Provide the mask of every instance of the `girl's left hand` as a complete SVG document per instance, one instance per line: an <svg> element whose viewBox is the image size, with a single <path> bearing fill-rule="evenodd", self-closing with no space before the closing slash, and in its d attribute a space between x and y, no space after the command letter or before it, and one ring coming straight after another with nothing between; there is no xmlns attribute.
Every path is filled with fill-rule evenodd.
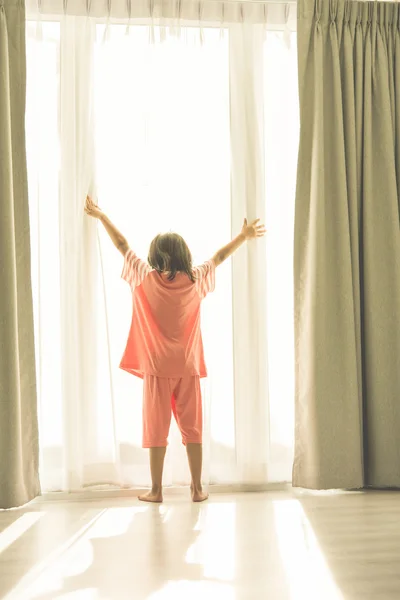
<svg viewBox="0 0 400 600"><path fill-rule="evenodd" d="M85 206L85 212L90 216L95 218L100 219L103 214L102 211L96 203L88 196L87 195Z"/></svg>
<svg viewBox="0 0 400 600"><path fill-rule="evenodd" d="M244 219L244 222L242 230L242 234L245 236L246 240L262 237L266 234L266 230L264 225L259 225L260 219L253 220L249 225L247 219Z"/></svg>

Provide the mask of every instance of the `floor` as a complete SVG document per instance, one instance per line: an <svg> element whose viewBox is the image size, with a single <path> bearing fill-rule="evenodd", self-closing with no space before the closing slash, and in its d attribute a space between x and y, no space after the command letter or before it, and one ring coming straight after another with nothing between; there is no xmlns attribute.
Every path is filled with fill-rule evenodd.
<svg viewBox="0 0 400 600"><path fill-rule="evenodd" d="M370 600L400 599L400 494L395 492L315 493L296 491L256 494L215 495L205 504L193 506L185 495L167 496L164 505L144 505L132 498L99 500L88 502L34 502L24 509L0 513L0 597L8 599L67 600L124 599L135 600L214 600Z"/></svg>

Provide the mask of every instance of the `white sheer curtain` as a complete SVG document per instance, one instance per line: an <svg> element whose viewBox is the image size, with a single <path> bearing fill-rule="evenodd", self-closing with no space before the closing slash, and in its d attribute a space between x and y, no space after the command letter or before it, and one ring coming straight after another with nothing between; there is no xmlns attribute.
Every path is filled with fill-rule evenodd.
<svg viewBox="0 0 400 600"><path fill-rule="evenodd" d="M268 379L269 399L269 452L268 475L269 481L291 480L294 437L294 385L293 270L294 204L296 185L296 173L299 135L299 119L297 67L297 45L296 34L286 31L269 33L264 44L264 56L265 180L266 222L268 227L266 268L267 294Z"/></svg>
<svg viewBox="0 0 400 600"><path fill-rule="evenodd" d="M185 236L198 263L210 256L236 232L243 217L265 216L268 230L267 244L251 245L218 271L217 290L204 304L203 326L210 377L203 382L205 409L205 482L225 484L258 484L290 480L293 442L292 232L298 125L295 39L288 29L265 34L265 25L238 24L217 28L200 23L174 28L156 24L100 22L92 18L64 15L32 19L27 23L28 67L27 132L40 412L41 476L43 490L77 490L89 486L141 487L149 484L147 453L141 449L141 382L117 368L129 328L131 304L129 292L120 280L121 258L104 235L82 212L86 191L96 192L101 206L124 232L139 255L146 258L149 242L157 232L173 229ZM187 484L189 479L184 450L173 426L165 474L166 485Z"/></svg>

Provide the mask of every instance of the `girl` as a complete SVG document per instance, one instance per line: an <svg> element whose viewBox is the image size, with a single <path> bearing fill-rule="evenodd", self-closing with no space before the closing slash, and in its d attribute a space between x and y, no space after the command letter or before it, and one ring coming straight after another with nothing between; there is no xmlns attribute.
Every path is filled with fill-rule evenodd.
<svg viewBox="0 0 400 600"><path fill-rule="evenodd" d="M202 404L200 378L207 377L200 326L200 303L215 288L215 269L248 240L264 236L266 231L258 219L250 224L245 219L241 233L228 244L216 253L212 259L201 266L193 268L191 252L181 236L171 233L156 236L151 244L147 263L140 260L130 248L128 242L96 204L88 196L85 208L87 214L100 220L114 244L124 257L122 277L130 286L133 298L133 313L131 326L126 348L119 367L144 380L143 409L143 448L150 448L150 461L152 488L150 492L138 499L148 502L162 502L162 475L172 412L177 422L187 453L192 480L191 493L193 502L201 502L209 498L202 488Z"/></svg>

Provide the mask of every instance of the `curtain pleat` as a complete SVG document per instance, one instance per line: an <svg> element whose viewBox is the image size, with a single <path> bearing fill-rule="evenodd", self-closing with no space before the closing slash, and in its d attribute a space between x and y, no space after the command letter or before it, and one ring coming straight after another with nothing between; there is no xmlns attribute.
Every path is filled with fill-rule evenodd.
<svg viewBox="0 0 400 600"><path fill-rule="evenodd" d="M67 175L60 178L59 216L60 234L60 292L61 334L60 338L61 354L61 390L63 410L64 467L62 489L70 491L80 489L88 479L92 484L97 473L86 474L84 465L96 454L97 438L89 424L92 420L95 408L97 391L98 301L96 294L98 277L98 261L96 227L94 222L88 219L81 208L88 192L95 196L94 121L93 94L93 74L95 27L92 20L66 16L61 21L60 76L60 139L61 171ZM107 476L111 479L116 476L113 469Z"/></svg>
<svg viewBox="0 0 400 600"><path fill-rule="evenodd" d="M233 334L234 354L235 410L236 450L241 480L245 483L263 483L268 480L269 428L267 328L266 255L262 242L257 245L248 245L233 257L232 264ZM264 56L263 52L264 30L261 26L236 25L230 28L230 106L231 122L235 124L231 131L232 163L231 168L232 234L240 230L245 214L250 221L258 217L265 223L266 210L265 195L264 131Z"/></svg>

